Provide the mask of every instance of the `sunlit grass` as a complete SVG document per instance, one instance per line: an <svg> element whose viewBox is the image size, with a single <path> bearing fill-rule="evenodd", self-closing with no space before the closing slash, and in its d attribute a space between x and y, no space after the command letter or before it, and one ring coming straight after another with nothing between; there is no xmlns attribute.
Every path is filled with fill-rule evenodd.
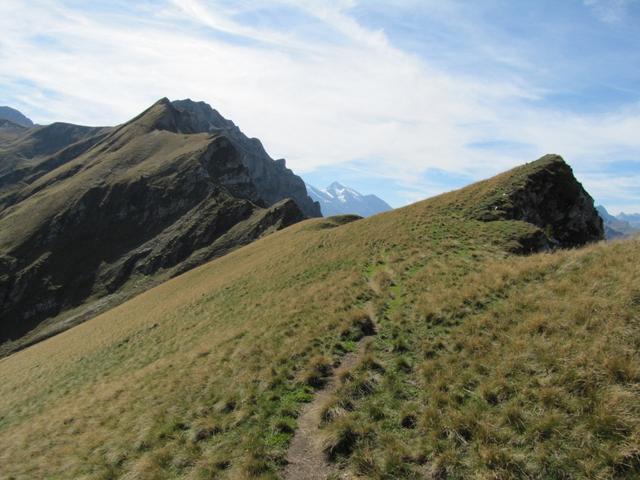
<svg viewBox="0 0 640 480"><path fill-rule="evenodd" d="M340 373L340 388L323 409L323 440L329 458L361 478L512 478L632 477L639 472L638 329L640 245L635 241L589 247L581 250L523 257L511 255L521 237L535 231L535 226L513 221L482 222L474 219L481 199L509 186L509 175L366 220L318 219L297 224L172 280L84 324L0 361L0 474L8 478L276 478L283 467L298 414L339 361L370 328L367 308L372 305L377 317L376 331L361 362L353 371Z"/></svg>

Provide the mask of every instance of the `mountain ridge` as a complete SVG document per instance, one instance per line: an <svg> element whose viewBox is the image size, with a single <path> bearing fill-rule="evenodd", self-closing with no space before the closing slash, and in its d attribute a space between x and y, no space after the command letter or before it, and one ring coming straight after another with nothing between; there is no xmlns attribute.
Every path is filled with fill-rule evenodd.
<svg viewBox="0 0 640 480"><path fill-rule="evenodd" d="M640 222L636 223L634 227L627 219L627 218L633 221L633 219L638 216L640 221L640 216L636 215L627 215L623 213L617 216L611 215L603 205L597 205L597 209L604 222L605 228L605 235L607 239L611 239L620 238L640 232Z"/></svg>
<svg viewBox="0 0 640 480"><path fill-rule="evenodd" d="M0 153L7 160L0 181L0 342L10 340L5 351L21 347L20 339L28 333L28 344L72 325L60 314L73 311L85 303L100 304L102 310L114 305L102 299L118 302L161 281L306 217L295 201L286 198L299 196L302 181L282 165L265 156L252 158L262 169L262 183L280 175L287 177L270 190L261 190L236 143L246 138L237 129L235 142L223 131L203 126L189 109L179 108L164 97L130 121L116 127L84 127L60 123L29 129L22 138L13 142ZM73 314L75 321L86 320L87 314ZM61 319L55 326L48 320L57 316ZM46 331L36 329L46 319ZM95 313L96 309L88 305L86 311ZM307 210L314 205L307 197Z"/></svg>
<svg viewBox="0 0 640 480"><path fill-rule="evenodd" d="M624 212L622 212L616 217L621 220L626 221L634 228L640 228L640 214L636 213L632 214L628 214Z"/></svg>

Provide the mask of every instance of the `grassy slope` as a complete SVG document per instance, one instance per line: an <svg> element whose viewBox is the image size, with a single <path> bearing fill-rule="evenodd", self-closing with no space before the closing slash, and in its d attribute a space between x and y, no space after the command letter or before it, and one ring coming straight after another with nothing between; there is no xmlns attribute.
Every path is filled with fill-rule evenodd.
<svg viewBox="0 0 640 480"><path fill-rule="evenodd" d="M17 243L30 235L68 205L80 199L89 186L100 185L107 181L111 183L133 181L143 175L151 176L167 168L167 163L180 157L188 158L206 147L209 140L207 135L190 136L175 134L168 132L152 132L134 139L125 145L125 149L116 149L112 152L101 153L92 150L42 177L23 190L25 200L5 211L0 219L0 250L9 250L14 248ZM74 175L67 173L79 171Z"/></svg>
<svg viewBox="0 0 640 480"><path fill-rule="evenodd" d="M87 141L92 137L106 133L110 129L106 127L89 127L57 122L46 126L38 126L28 129L24 129L19 134L7 137L0 132L0 178L13 170L38 166L50 156L78 142Z"/></svg>
<svg viewBox="0 0 640 480"><path fill-rule="evenodd" d="M457 478L506 478L511 476L549 478L634 476L640 467L638 330L640 244L635 241L590 247L576 251L521 257L508 254L516 238L534 228L521 222L473 220L479 201L521 177L522 169L491 181L371 218L337 226L338 220L314 219L286 229L163 284L82 325L0 361L0 475L9 478L115 478L237 478L278 476L301 405L311 398L316 371L354 347L360 310L368 300L378 309L378 333L363 364L345 378L337 396L326 407L325 441L336 460L362 478L414 478L418 475Z"/></svg>

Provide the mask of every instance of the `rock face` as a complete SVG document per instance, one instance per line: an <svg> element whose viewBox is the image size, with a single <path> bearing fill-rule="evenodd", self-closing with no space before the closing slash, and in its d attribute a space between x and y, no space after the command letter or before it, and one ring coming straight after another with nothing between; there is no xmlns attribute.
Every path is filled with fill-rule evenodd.
<svg viewBox="0 0 640 480"><path fill-rule="evenodd" d="M364 195L351 188L344 186L338 182L334 182L326 188L322 190L307 184L306 187L310 197L319 203L323 215L328 216L352 214L365 217L393 209L392 207L375 195Z"/></svg>
<svg viewBox="0 0 640 480"><path fill-rule="evenodd" d="M231 121L226 119L210 106L204 102L197 102L188 99L171 102L181 113L183 118L188 118L189 128L194 133L203 132L224 134L241 154L241 159L248 169L261 198L268 204L272 204L286 197L292 198L309 218L321 216L320 206L308 196L303 180L286 167L285 159L281 159L274 161L267 153L258 139L245 136L239 128Z"/></svg>
<svg viewBox="0 0 640 480"><path fill-rule="evenodd" d="M6 106L0 106L0 120L7 120L13 123L23 127L29 128L35 126L31 119L28 118L19 111L10 107Z"/></svg>
<svg viewBox="0 0 640 480"><path fill-rule="evenodd" d="M544 235L532 240L531 250L541 250L547 248L567 248L576 247L604 238L604 229L602 220L595 209L593 199L576 179L570 166L559 155L546 155L538 160L507 173L510 179L505 188L503 183L480 216L481 220L494 220L503 219L520 220L533 224L540 228Z"/></svg>
<svg viewBox="0 0 640 480"><path fill-rule="evenodd" d="M0 213L0 342L18 339L44 320L92 299L125 296L152 285L256 239L265 234L302 220L305 216L294 200L266 201L246 164L246 158L229 136L221 131L203 129L197 117L162 99L130 122L114 128L90 130L68 127L64 124L49 126L62 131L64 138L48 150L34 140L22 144L23 151L30 147L39 153L33 161L16 160L17 167L4 173L5 204ZM48 138L51 133L36 129L35 135ZM49 155L42 153L57 148L61 149ZM290 172L284 176L297 178Z"/></svg>

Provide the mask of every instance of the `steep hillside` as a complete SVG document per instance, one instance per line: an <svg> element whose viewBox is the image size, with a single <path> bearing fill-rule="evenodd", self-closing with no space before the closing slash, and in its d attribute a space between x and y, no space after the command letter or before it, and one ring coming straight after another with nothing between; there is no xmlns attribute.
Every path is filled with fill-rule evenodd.
<svg viewBox="0 0 640 480"><path fill-rule="evenodd" d="M363 195L353 189L344 186L338 182L334 182L325 189L319 189L307 184L306 186L309 196L320 204L321 211L324 216L329 216L351 214L357 215L365 217L386 211L391 210L392 207L375 195Z"/></svg>
<svg viewBox="0 0 640 480"><path fill-rule="evenodd" d="M0 148L4 145L9 143L18 138L26 132L27 127L25 127L5 119L0 119Z"/></svg>
<svg viewBox="0 0 640 480"><path fill-rule="evenodd" d="M19 200L20 191L42 176L54 170L89 149L107 135L110 128L87 127L64 123L54 123L50 125L24 129L16 134L10 141L0 145L0 212Z"/></svg>
<svg viewBox="0 0 640 480"><path fill-rule="evenodd" d="M372 218L340 217L303 221L179 276L83 324L0 361L0 464L6 478L287 478L299 459L291 441L307 434L322 453L312 471L347 478L635 478L640 472L640 397L638 264L640 243L599 244L581 249L521 256L514 253L562 245L575 246L602 238L602 225L586 193L559 157L551 156L478 184ZM305 406L320 392L325 392L317 424L301 433L297 422L307 418ZM536 211L519 201L534 198ZM331 372L345 359L338 377Z"/></svg>
<svg viewBox="0 0 640 480"><path fill-rule="evenodd" d="M0 178L6 208L0 213L0 341L13 340L0 349L7 351L60 331L141 290L268 233L301 220L304 216L294 202L283 198L274 203L265 201L239 151L224 133L203 133L194 116L163 99L131 121L116 128L99 129L62 124L32 129L0 153L0 159L8 172ZM42 321L57 316L61 311L68 314L54 320ZM98 302L87 307L86 301Z"/></svg>

